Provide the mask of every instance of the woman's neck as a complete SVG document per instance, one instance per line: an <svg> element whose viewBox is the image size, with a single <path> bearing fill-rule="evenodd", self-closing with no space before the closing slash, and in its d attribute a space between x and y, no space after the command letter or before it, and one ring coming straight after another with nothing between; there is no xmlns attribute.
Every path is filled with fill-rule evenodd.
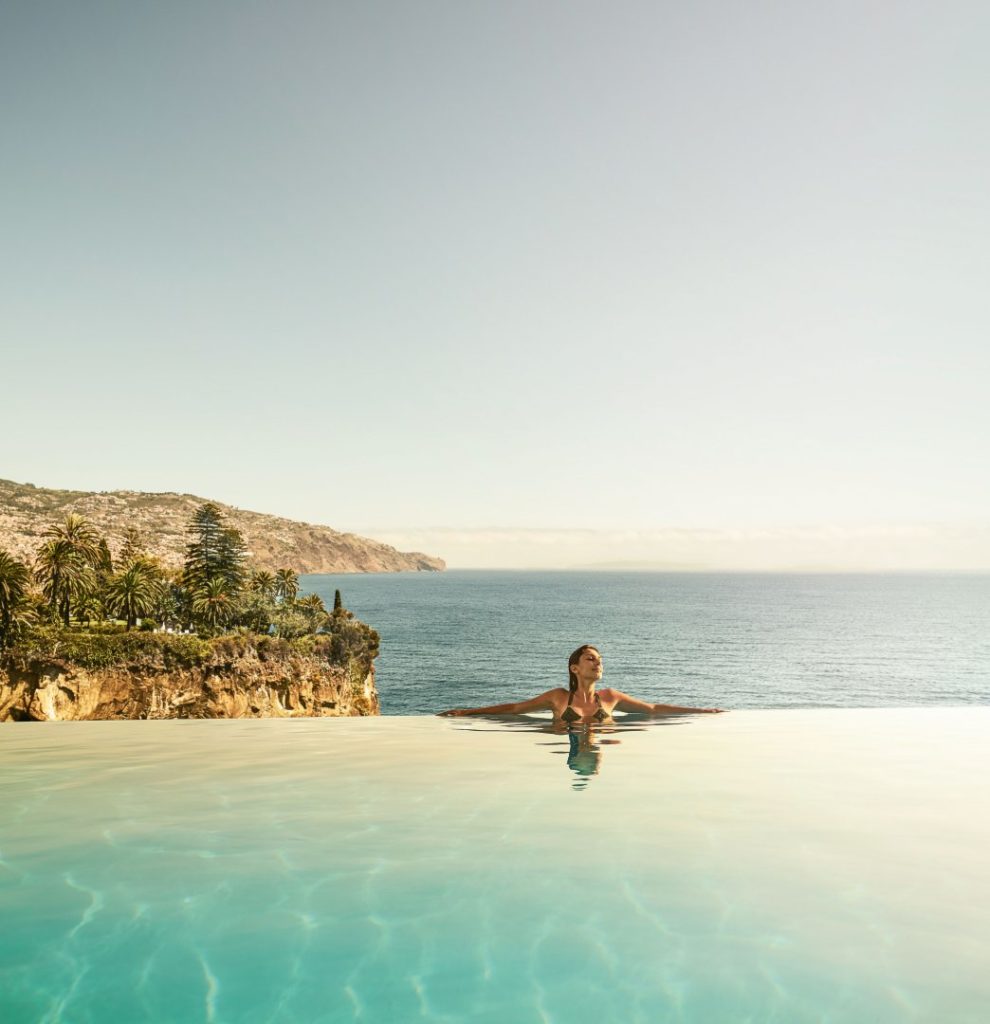
<svg viewBox="0 0 990 1024"><path fill-rule="evenodd" d="M590 683L583 683L579 681L576 690L577 694L585 700L593 698L595 690L595 681L591 681Z"/></svg>

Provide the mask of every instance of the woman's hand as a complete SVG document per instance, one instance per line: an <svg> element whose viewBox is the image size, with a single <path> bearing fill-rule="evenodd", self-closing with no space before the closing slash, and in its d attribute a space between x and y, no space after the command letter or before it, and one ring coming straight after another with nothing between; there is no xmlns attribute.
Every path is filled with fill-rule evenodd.
<svg viewBox="0 0 990 1024"><path fill-rule="evenodd" d="M451 709L438 713L438 717L461 717L466 716L469 712L464 709Z"/></svg>

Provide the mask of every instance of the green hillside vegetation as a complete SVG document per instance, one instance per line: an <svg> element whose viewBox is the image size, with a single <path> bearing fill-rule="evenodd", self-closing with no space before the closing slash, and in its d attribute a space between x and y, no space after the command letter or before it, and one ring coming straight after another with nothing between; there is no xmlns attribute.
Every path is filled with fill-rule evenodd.
<svg viewBox="0 0 990 1024"><path fill-rule="evenodd" d="M298 575L289 567L272 572L251 569L242 534L228 524L219 506L208 502L196 508L190 523L183 567L172 570L147 552L140 533L131 527L115 560L106 541L87 519L73 513L46 528L31 565L0 549L0 648L12 662L60 658L92 669L122 664L170 669L231 661L251 647L261 659L281 659L293 653L311 655L341 666L355 658L366 665L378 654L378 634L347 611L337 599L331 612L317 595L298 596Z"/></svg>

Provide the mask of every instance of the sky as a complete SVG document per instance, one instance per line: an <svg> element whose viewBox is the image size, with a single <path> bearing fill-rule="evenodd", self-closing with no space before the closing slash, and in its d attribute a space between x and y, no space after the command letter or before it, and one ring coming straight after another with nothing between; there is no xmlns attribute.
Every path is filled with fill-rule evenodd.
<svg viewBox="0 0 990 1024"><path fill-rule="evenodd" d="M52 488L178 491L364 534L445 557L451 566L536 567L614 564L688 568L990 569L990 345L989 63L990 7L978 2L695 3L629 2L254 2L86 3L6 0L0 7L0 224L0 477Z"/></svg>

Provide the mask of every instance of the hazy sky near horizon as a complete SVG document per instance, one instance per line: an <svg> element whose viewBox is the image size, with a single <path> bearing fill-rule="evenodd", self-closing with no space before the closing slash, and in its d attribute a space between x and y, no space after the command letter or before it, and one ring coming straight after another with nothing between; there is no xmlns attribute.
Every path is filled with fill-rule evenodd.
<svg viewBox="0 0 990 1024"><path fill-rule="evenodd" d="M618 3L52 3L16 1L0 5L0 101L3 147L1 477L53 487L193 492L237 505L393 539L418 537L454 564L507 565L686 559L683 536L695 537L694 563L732 565L721 538L747 538L749 567L795 564L989 568L990 288L988 5L976 2Z"/></svg>

